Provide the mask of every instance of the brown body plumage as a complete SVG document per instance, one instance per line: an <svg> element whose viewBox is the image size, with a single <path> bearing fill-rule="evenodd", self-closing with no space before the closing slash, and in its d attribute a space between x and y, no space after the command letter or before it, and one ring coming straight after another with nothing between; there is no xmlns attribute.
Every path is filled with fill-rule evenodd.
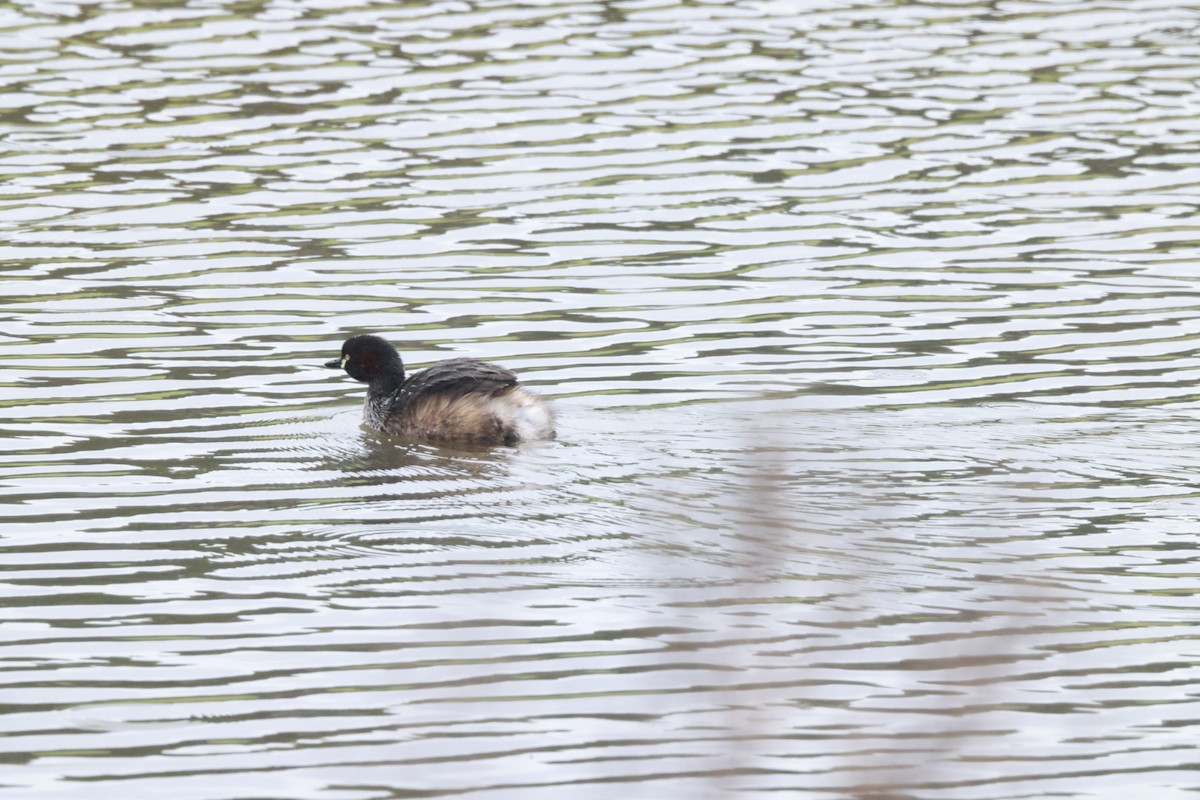
<svg viewBox="0 0 1200 800"><path fill-rule="evenodd" d="M402 361L395 348L379 337L365 335L351 338L343 344L341 357L330 362L325 366L344 369L352 377L369 385L364 407L364 424L389 433L438 442L457 442L481 445L515 444L525 440L554 438L553 414L547 401L519 386L516 375L504 367L475 359L459 358L439 362L406 378Z"/></svg>

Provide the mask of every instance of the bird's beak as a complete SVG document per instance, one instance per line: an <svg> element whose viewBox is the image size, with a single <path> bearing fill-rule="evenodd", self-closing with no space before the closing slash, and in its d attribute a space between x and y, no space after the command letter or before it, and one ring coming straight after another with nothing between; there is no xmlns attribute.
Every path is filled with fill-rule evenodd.
<svg viewBox="0 0 1200 800"><path fill-rule="evenodd" d="M343 367L346 361L346 357L342 357L336 358L326 363L323 365L327 368L339 369Z"/></svg>

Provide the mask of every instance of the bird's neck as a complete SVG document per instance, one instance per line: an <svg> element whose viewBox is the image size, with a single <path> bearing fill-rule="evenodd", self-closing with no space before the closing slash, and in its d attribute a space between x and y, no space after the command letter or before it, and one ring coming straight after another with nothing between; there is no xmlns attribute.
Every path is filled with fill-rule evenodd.
<svg viewBox="0 0 1200 800"><path fill-rule="evenodd" d="M392 394L404 383L405 373L402 366L391 366L376 374L369 383L369 392L377 396L387 396Z"/></svg>

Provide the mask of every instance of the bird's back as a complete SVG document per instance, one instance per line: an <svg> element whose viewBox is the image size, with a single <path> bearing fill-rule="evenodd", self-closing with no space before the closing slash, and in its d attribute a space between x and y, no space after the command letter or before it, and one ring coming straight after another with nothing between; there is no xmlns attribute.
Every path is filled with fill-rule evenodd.
<svg viewBox="0 0 1200 800"><path fill-rule="evenodd" d="M455 441L482 445L513 444L524 439L554 438L553 416L547 403L541 398L519 387L516 375L504 367L471 358L457 358L439 362L407 378L391 397L383 414L382 427L389 432L437 441Z"/></svg>

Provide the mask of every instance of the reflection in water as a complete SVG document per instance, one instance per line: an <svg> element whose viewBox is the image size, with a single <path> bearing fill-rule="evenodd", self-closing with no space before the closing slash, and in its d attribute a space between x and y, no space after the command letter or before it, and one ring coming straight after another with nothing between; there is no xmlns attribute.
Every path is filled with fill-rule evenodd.
<svg viewBox="0 0 1200 800"><path fill-rule="evenodd" d="M1194 140L1186 98L1195 87L1194 39L1174 4L1147 0L1126 8L1067 2L955 6L881 2L691 3L160 6L19 4L2 13L11 44L0 129L2 280L0 611L1 785L15 797L89 794L187 798L586 797L685 797L768 790L805 797L1107 796L1127 787L1183 798L1192 786L1191 651L1195 456ZM457 354L503 361L560 409L560 441L484 452L401 444L359 428L360 390L320 367L351 332L386 334L416 367Z"/></svg>

